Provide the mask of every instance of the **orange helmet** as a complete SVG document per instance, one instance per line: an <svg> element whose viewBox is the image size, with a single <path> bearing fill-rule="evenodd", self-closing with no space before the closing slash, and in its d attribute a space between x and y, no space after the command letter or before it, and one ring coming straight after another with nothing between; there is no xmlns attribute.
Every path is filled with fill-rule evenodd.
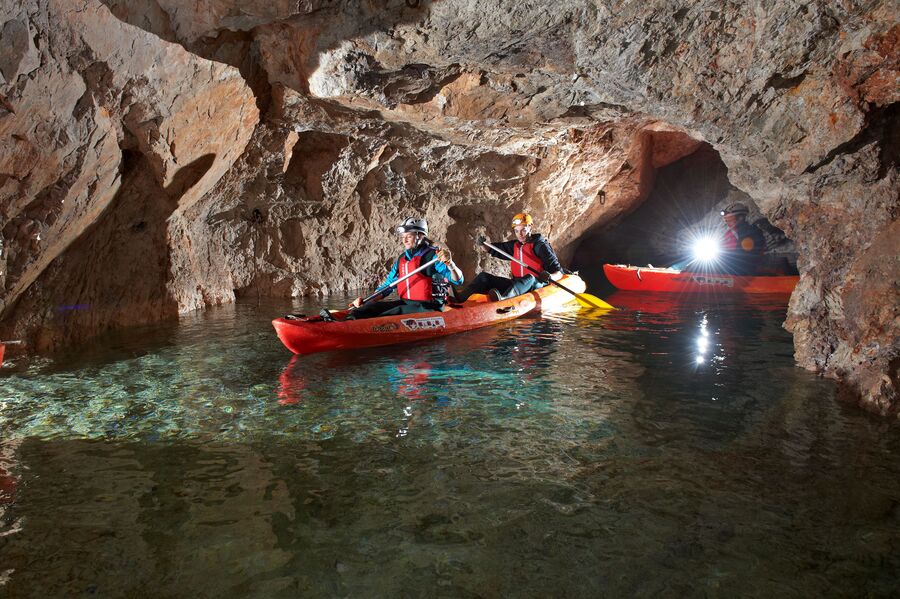
<svg viewBox="0 0 900 599"><path fill-rule="evenodd" d="M513 217L511 226L514 228L520 225L524 225L529 226L533 224L533 219L531 215L527 213L518 213Z"/></svg>

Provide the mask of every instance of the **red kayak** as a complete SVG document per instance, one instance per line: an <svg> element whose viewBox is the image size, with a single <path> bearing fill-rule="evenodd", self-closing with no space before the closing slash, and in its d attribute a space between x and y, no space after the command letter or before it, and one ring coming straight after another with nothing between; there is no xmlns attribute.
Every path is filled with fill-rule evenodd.
<svg viewBox="0 0 900 599"><path fill-rule="evenodd" d="M681 271L677 269L604 264L604 273L612 285L621 290L690 293L744 293L767 294L790 294L799 280L799 276L741 276Z"/></svg>
<svg viewBox="0 0 900 599"><path fill-rule="evenodd" d="M287 348L296 354L306 354L341 349L371 347L411 342L463 332L511 320L533 311L557 309L575 300L573 296L552 284L539 290L498 302L487 301L485 296L474 296L462 304L449 305L442 311L429 312L344 321L347 311L332 312L336 322L324 322L319 317L279 318L272 321L278 337ZM567 275L559 281L576 293L584 293L585 283L577 276Z"/></svg>

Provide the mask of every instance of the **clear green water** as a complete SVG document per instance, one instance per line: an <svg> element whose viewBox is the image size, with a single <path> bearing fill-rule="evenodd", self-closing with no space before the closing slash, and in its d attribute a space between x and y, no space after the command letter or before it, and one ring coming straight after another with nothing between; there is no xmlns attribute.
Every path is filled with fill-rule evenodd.
<svg viewBox="0 0 900 599"><path fill-rule="evenodd" d="M580 313L525 319L480 331L403 347L292 358L275 337L268 321L292 306L249 303L218 309L170 324L105 338L74 354L3 369L0 380L0 597L302 597L890 596L900 585L900 431L835 400L833 385L793 366L790 336L781 329L785 308L766 298L752 306L666 299L603 316ZM612 302L636 307L635 296L618 294Z"/></svg>

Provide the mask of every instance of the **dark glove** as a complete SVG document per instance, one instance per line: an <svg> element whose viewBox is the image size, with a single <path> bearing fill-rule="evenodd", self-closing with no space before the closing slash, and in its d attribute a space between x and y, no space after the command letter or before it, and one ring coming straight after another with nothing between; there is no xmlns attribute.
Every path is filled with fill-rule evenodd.
<svg viewBox="0 0 900 599"><path fill-rule="evenodd" d="M550 282L551 278L551 273L545 270L544 270L539 273L538 277L537 277L540 282L546 284Z"/></svg>
<svg viewBox="0 0 900 599"><path fill-rule="evenodd" d="M487 240L485 236L481 235L476 238L476 246L482 246Z"/></svg>

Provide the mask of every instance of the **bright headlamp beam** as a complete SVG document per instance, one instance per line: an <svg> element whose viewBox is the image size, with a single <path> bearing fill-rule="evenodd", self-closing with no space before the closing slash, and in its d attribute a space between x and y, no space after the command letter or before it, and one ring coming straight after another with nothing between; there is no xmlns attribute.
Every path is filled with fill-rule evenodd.
<svg viewBox="0 0 900 599"><path fill-rule="evenodd" d="M720 249L717 241L710 237L703 237L695 241L692 249L694 261L703 262L712 262L718 257Z"/></svg>

